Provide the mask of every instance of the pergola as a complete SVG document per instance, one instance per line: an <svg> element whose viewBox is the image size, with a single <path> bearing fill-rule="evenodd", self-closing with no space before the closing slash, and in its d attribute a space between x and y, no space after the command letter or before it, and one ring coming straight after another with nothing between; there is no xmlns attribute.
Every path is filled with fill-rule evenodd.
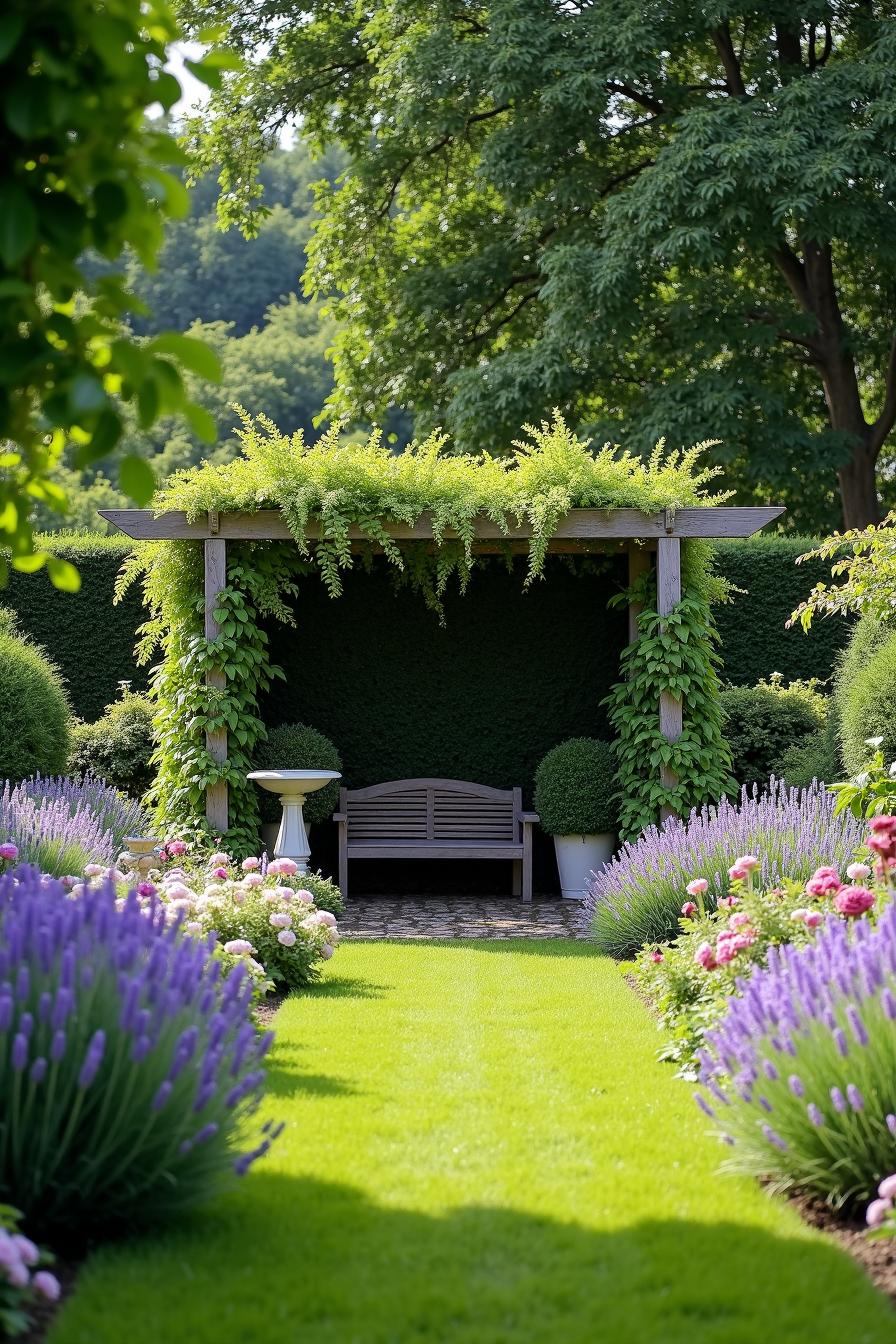
<svg viewBox="0 0 896 1344"><path fill-rule="evenodd" d="M572 509L557 525L547 549L552 553L585 554L612 549L626 550L631 583L650 567L652 554L656 555L658 615L667 615L681 600L681 539L743 538L754 534L785 513L781 506L749 507L714 506L667 509L651 514L635 509ZM214 615L220 590L226 586L227 541L295 540L279 509L264 509L253 512L211 512L191 521L183 511L101 510L101 516L134 540L192 540L204 543L205 609L205 637L213 640L220 632ZM525 553L533 532L508 520L505 529L486 516L476 518L474 552L497 553L509 545L513 551ZM383 530L397 542L435 543L430 515L423 513L414 525L383 520ZM206 818L216 833L223 834L229 825L227 783L218 781L206 791ZM669 742L676 741L682 731L683 709L681 700L664 691L658 707L661 731ZM227 731L223 729L206 733L207 748L216 762L226 761L228 749ZM360 550L372 544L361 526L348 529L354 548ZM629 608L629 640L637 638L638 607ZM677 779L664 766L663 784L674 785ZM223 686L223 674L218 674L209 684ZM455 539L457 534L446 529L443 539Z"/></svg>

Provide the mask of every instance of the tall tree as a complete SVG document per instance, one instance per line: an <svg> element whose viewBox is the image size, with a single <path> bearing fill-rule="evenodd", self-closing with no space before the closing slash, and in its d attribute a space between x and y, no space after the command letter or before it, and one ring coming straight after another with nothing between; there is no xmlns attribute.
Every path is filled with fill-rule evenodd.
<svg viewBox="0 0 896 1344"><path fill-rule="evenodd" d="M252 172L271 136L296 116L321 145L341 141L352 157L342 186L320 191L324 219L311 246L308 284L320 294L337 293L336 409L372 416L388 401L406 405L424 422L442 419L465 447L494 447L555 404L599 434L641 451L662 434L675 444L710 437L742 499L761 493L784 494L800 521L818 524L838 497L848 526L877 519L879 470L896 415L896 5L871 0L478 0L362 0L351 6L316 0L249 8L226 0L181 0L182 17L193 26L222 21L249 61L249 70L223 82L201 153L224 164L222 213L252 217Z"/></svg>

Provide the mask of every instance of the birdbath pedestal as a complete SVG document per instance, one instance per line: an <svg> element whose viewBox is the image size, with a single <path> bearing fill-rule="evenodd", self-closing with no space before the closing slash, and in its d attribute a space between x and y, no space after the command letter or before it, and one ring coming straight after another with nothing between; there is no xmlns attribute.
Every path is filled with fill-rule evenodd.
<svg viewBox="0 0 896 1344"><path fill-rule="evenodd" d="M281 822L274 850L275 858L288 857L296 862L300 874L307 874L310 849L303 814L303 804L307 795L324 787L332 781L342 778L339 771L309 769L305 770L264 770L251 772L248 777L264 788L279 795L283 810Z"/></svg>

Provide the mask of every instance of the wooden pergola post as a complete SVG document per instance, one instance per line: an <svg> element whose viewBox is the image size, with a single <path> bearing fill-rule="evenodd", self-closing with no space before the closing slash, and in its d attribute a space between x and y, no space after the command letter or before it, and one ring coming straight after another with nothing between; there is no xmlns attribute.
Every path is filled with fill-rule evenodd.
<svg viewBox="0 0 896 1344"><path fill-rule="evenodd" d="M215 537L204 540L204 586L205 606L204 627L206 639L215 640L221 629L214 615L220 593L226 584L226 539ZM206 793L206 818L217 836L223 836L229 825L227 781L220 780L208 786ZM206 730L206 748L218 764L226 763L228 752L228 736L226 728ZM226 683L223 671L216 669L208 672L207 683L210 688L223 691Z"/></svg>
<svg viewBox="0 0 896 1344"><path fill-rule="evenodd" d="M778 506L752 507L717 506L668 509L649 514L637 509L574 509L559 521L547 549L555 553L586 554L602 550L608 542L628 542L629 582L633 582L649 567L652 548L656 546L658 615L667 615L681 599L681 538L749 537L779 517L785 510ZM102 517L136 540L201 540L204 544L205 588L205 636L212 641L221 633L214 614L221 591L226 583L226 540L293 540L288 525L278 509L220 514L210 510L206 519L190 517L180 510L157 515L150 510L100 510ZM474 550L489 552L504 548L508 542L514 551L526 552L532 535L531 527L507 519L504 526L487 516L476 518ZM221 835L229 828L227 782L221 781L207 788L206 815L215 833ZM658 709L661 731L669 743L677 740L683 731L682 699L664 692ZM423 512L414 524L382 522L387 533L396 541L434 542L431 514ZM228 739L226 728L206 732L206 745L215 762L227 761ZM367 547L371 542L363 526L353 525L347 530L353 547ZM629 606L629 641L637 639L638 604ZM222 670L208 674L209 689L223 689L226 681ZM666 767L662 774L663 784L673 788L678 778ZM446 539L455 536L449 529L441 533Z"/></svg>

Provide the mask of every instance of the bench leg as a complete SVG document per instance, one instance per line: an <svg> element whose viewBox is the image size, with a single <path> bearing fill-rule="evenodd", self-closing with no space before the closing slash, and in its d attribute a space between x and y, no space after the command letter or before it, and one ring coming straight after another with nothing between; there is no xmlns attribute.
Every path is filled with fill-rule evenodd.
<svg viewBox="0 0 896 1344"><path fill-rule="evenodd" d="M521 896L522 890L522 860L512 860L512 896Z"/></svg>
<svg viewBox="0 0 896 1344"><path fill-rule="evenodd" d="M338 883L343 900L347 901L347 825L342 821L339 825L338 838Z"/></svg>
<svg viewBox="0 0 896 1344"><path fill-rule="evenodd" d="M522 871L522 902L531 903L533 895L532 884L532 855L533 851L532 838L532 827L530 823L524 823L522 836L523 848L523 854L521 863Z"/></svg>

